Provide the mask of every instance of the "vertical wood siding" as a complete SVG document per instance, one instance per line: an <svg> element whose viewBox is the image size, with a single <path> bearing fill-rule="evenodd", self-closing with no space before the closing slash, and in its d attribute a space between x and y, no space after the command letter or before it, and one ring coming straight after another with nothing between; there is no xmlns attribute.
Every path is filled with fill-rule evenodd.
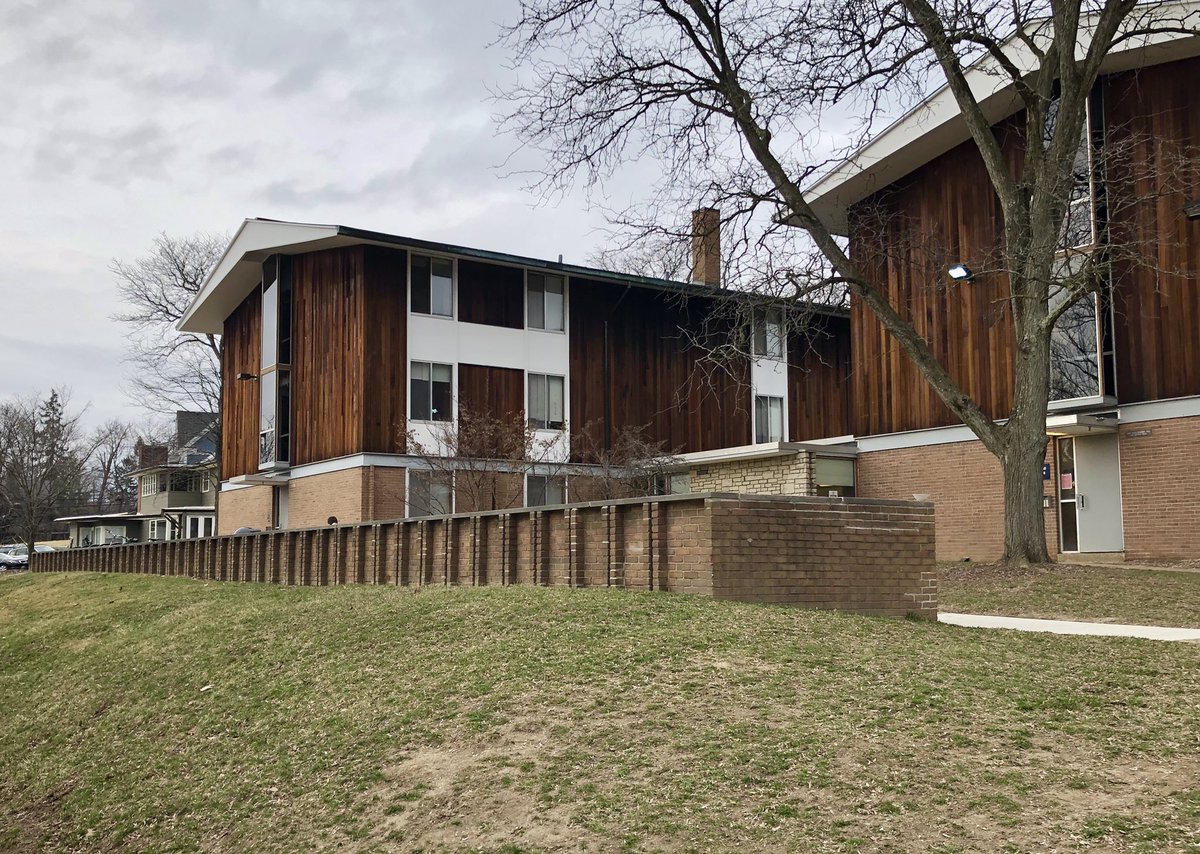
<svg viewBox="0 0 1200 854"><path fill-rule="evenodd" d="M1124 403L1200 394L1200 220L1188 220L1182 207L1200 198L1200 59L1190 59L1112 76L1105 81L1104 94L1108 148L1114 155L1108 164L1113 213L1111 223L1114 246L1137 247L1132 259L1127 251L1114 252L1114 308L1118 397Z"/></svg>
<svg viewBox="0 0 1200 854"><path fill-rule="evenodd" d="M858 205L851 215L851 255L864 273L930 345L936 357L991 418L1006 417L1011 406L1013 383L1013 328L1008 302L1008 283L997 255L1003 228L1000 207L975 146L968 141ZM903 351L860 300L852 300L851 319L853 433L869 435L950 425L958 422ZM966 263L976 274L970 282L954 282L945 273L950 264ZM1011 162L1020 147L1009 121L1000 133Z"/></svg>
<svg viewBox="0 0 1200 854"><path fill-rule="evenodd" d="M223 338L222 381L221 480L258 472L259 382L235 379L238 373L259 374L261 354L261 291L257 286L225 321Z"/></svg>
<svg viewBox="0 0 1200 854"><path fill-rule="evenodd" d="M477 414L498 419L524 412L524 397L525 375L522 370L460 363L458 367L459 393L459 410L467 409Z"/></svg>
<svg viewBox="0 0 1200 854"><path fill-rule="evenodd" d="M364 452L403 453L405 449L404 435L407 413L407 310L406 253L402 250L394 250L377 247L365 247L364 291L366 326L364 353Z"/></svg>
<svg viewBox="0 0 1200 854"><path fill-rule="evenodd" d="M293 256L294 320L292 378L292 465L297 465L359 452L364 446L364 356L366 320L364 291L365 246L355 246Z"/></svg>
<svg viewBox="0 0 1200 854"><path fill-rule="evenodd" d="M695 298L684 304L659 292L573 277L570 284L570 428L574 436L587 431L592 442L603 443L605 398L610 402L613 436L623 428L646 428L646 436L669 450L683 453L747 444L751 441L749 365L743 360L729 371L702 363L703 350L688 343L680 329L699 329L704 306ZM604 383L604 322L609 321L609 383ZM587 442L575 443L575 451Z"/></svg>
<svg viewBox="0 0 1200 854"><path fill-rule="evenodd" d="M804 441L851 434L853 428L851 413L851 377L850 320L843 317L827 317L813 322L803 333L789 336L788 349L789 356L788 379L789 438L793 441Z"/></svg>
<svg viewBox="0 0 1200 854"><path fill-rule="evenodd" d="M458 319L463 322L521 329L525 326L524 273L522 269L464 259L459 259L458 264Z"/></svg>

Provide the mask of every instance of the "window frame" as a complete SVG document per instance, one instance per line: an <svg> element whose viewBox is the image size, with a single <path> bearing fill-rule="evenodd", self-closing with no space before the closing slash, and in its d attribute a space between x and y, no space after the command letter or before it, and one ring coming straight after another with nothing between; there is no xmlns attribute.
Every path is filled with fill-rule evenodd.
<svg viewBox="0 0 1200 854"><path fill-rule="evenodd" d="M565 474L540 474L533 472L527 472L525 479L525 507L534 507L556 506L569 503L569 492L568 479ZM562 502L552 502L547 500L547 490L552 482L561 483ZM531 500L531 482L535 479L542 481L542 502L535 504Z"/></svg>
<svg viewBox="0 0 1200 854"><path fill-rule="evenodd" d="M526 394L525 409L527 417L527 424L535 429L560 432L566 429L567 395L567 384L565 375L546 374L535 372L526 372ZM537 418L533 414L534 385L536 380L540 380L544 387L544 397L546 408L545 419ZM557 421L551 420L550 416L553 409L550 392L552 379L557 380L561 395L560 405L561 419Z"/></svg>
<svg viewBox="0 0 1200 854"><path fill-rule="evenodd" d="M405 518L413 519L426 518L441 515L450 515L455 512L456 494L453 472L441 472L430 469L422 469L410 468L406 470L405 495ZM444 513L433 512L432 508L428 507L424 508L428 512L414 513L413 502L414 491L413 487L414 479L425 477L432 482L436 479L444 479L448 490L449 506ZM429 489L425 492L429 496Z"/></svg>
<svg viewBox="0 0 1200 854"><path fill-rule="evenodd" d="M751 332L751 354L757 358L766 358L783 361L786 357L786 343L784 331L783 309L773 306L760 306L754 308L752 317ZM776 338L778 352L772 352L770 345L771 315L775 315L777 319L774 325L777 329ZM763 345L759 346L759 332L761 328Z"/></svg>
<svg viewBox="0 0 1200 854"><path fill-rule="evenodd" d="M766 444L784 441L784 435L786 431L786 416L783 397L763 394L755 394L754 405L754 420L755 444ZM779 430L779 438L772 438L770 432L772 417L772 403L778 403L779 416L778 420ZM763 425L762 420L759 416L759 400L766 401L767 429L766 438L761 438Z"/></svg>
<svg viewBox="0 0 1200 854"><path fill-rule="evenodd" d="M422 252L410 252L408 253L407 270L408 292L408 308L409 314L421 317L453 321L457 320L458 310L457 300L458 288L458 259L453 256L440 255ZM446 314L434 312L433 289L433 261L443 261L450 264L450 292L449 296L450 312ZM418 257L429 259L430 263L429 286L429 300L430 308L428 312L418 310L414 308L415 284L413 273L413 260Z"/></svg>
<svg viewBox="0 0 1200 854"><path fill-rule="evenodd" d="M457 384L456 365L452 363L443 363L418 359L410 359L408 375L408 421L413 422L430 424L447 423L454 423L457 419L456 415L457 401L455 392ZM446 418L434 418L434 383L433 372L435 367L443 367L449 369L449 401ZM418 417L414 415L414 403L417 397L414 392L413 383L423 380L417 380L414 375L414 369L415 365L424 365L429 367L429 377L424 382L428 383L428 406L430 418Z"/></svg>
<svg viewBox="0 0 1200 854"><path fill-rule="evenodd" d="M559 274L543 272L539 270L531 270L527 268L525 272L525 328L534 331L565 335L568 315L568 276ZM547 309L545 279L557 279L561 284L561 328L555 329L546 327L546 318L549 314ZM542 280L540 293L542 308L542 326L536 326L532 321L530 311L534 301L532 278L536 276Z"/></svg>

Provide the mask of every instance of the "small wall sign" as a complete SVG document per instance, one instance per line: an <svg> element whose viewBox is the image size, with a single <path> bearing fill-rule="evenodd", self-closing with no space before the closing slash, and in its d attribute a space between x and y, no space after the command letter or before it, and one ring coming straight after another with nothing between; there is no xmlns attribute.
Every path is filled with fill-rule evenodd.
<svg viewBox="0 0 1200 854"><path fill-rule="evenodd" d="M1128 432L1124 435L1128 438L1138 438L1152 435L1152 429L1141 429Z"/></svg>

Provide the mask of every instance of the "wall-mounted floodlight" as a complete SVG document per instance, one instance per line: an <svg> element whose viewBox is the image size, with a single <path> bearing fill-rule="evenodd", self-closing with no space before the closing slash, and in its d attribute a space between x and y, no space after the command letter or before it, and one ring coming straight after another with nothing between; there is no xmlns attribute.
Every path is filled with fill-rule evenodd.
<svg viewBox="0 0 1200 854"><path fill-rule="evenodd" d="M1184 212L1188 219L1193 220L1200 219L1200 198L1184 205Z"/></svg>
<svg viewBox="0 0 1200 854"><path fill-rule="evenodd" d="M259 377L255 374L247 372L240 372L236 374L236 380L241 381L248 381L257 380Z"/></svg>
<svg viewBox="0 0 1200 854"><path fill-rule="evenodd" d="M956 264L949 267L947 272L951 279L958 281L968 281L973 278L973 274L969 267L963 264Z"/></svg>

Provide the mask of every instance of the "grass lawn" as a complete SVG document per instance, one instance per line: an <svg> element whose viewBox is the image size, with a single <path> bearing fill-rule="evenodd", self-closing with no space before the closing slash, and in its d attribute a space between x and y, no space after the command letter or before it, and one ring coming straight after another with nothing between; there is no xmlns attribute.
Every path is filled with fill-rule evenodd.
<svg viewBox="0 0 1200 854"><path fill-rule="evenodd" d="M58 574L0 579L0 850L151 851L888 851L1200 851L1200 645L1011 633L729 603L665 594L525 588L494 589L292 588L147 577Z"/></svg>
<svg viewBox="0 0 1200 854"><path fill-rule="evenodd" d="M1112 566L1082 566L1059 564L1021 569L1013 569L991 565L947 564L941 567L939 582L939 604L942 610L952 612L1200 628L1200 572L1153 571Z"/></svg>

